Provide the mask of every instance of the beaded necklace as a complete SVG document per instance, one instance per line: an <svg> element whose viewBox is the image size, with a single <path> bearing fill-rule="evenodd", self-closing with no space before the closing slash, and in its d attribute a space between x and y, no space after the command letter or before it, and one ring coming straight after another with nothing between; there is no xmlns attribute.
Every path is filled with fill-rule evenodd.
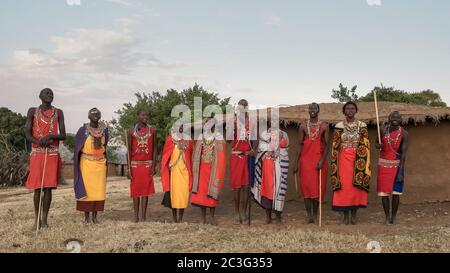
<svg viewBox="0 0 450 273"><path fill-rule="evenodd" d="M309 138L313 141L318 139L320 131L321 123L319 120L317 123L311 123L311 122L309 119L307 122L307 133ZM314 128L314 132L312 132L311 128Z"/></svg>
<svg viewBox="0 0 450 273"><path fill-rule="evenodd" d="M398 142L402 132L402 127L399 127L399 129L397 129L397 134L394 140L393 138L392 140L391 135L390 126L389 126L386 131L385 136L387 142L392 149L393 149L393 147L397 145Z"/></svg>
<svg viewBox="0 0 450 273"><path fill-rule="evenodd" d="M214 150L215 145L214 144L215 139L214 135L212 138L205 138L203 135L202 148L203 152L202 154L202 158L203 162L209 163L212 162L213 158Z"/></svg>
<svg viewBox="0 0 450 273"><path fill-rule="evenodd" d="M145 134L143 135L140 134L138 124L136 124L134 128L134 132L133 135L137 140L137 148L136 153L139 153L139 150L144 150L148 155L148 141L151 136L152 136L151 131L151 127L147 125L146 125L145 129Z"/></svg>
<svg viewBox="0 0 450 273"><path fill-rule="evenodd" d="M54 123L56 118L56 114L57 112L55 108L56 107L51 107L52 113L49 117L45 115L44 111L38 107L36 108L35 117L35 126L37 129L38 134L40 138L44 137L44 135L39 125L39 120L46 124L50 124L49 133L50 135L54 133Z"/></svg>

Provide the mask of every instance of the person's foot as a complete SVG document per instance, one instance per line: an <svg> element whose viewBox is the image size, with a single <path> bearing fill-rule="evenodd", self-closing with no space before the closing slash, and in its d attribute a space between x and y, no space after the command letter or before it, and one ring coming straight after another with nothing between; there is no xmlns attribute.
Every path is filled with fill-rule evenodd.
<svg viewBox="0 0 450 273"><path fill-rule="evenodd" d="M217 221L216 223L215 217L211 216L210 221L211 225L216 226L217 226Z"/></svg>
<svg viewBox="0 0 450 273"><path fill-rule="evenodd" d="M266 224L268 225L272 223L272 221L271 217L266 217Z"/></svg>
<svg viewBox="0 0 450 273"><path fill-rule="evenodd" d="M387 217L384 222L385 225L389 225L390 223L390 219Z"/></svg>
<svg viewBox="0 0 450 273"><path fill-rule="evenodd" d="M48 221L43 221L41 225L41 228L44 229L49 228L49 226L47 222Z"/></svg>
<svg viewBox="0 0 450 273"><path fill-rule="evenodd" d="M389 225L394 225L395 221L395 217L392 217L389 221Z"/></svg>
<svg viewBox="0 0 450 273"><path fill-rule="evenodd" d="M281 224L282 222L282 217L281 216L277 216L275 222L276 220L276 224Z"/></svg>
<svg viewBox="0 0 450 273"><path fill-rule="evenodd" d="M38 225L37 220L35 220L33 227L34 232L37 228L38 229L37 223ZM39 229L43 228L42 227L42 222L39 222Z"/></svg>
<svg viewBox="0 0 450 273"><path fill-rule="evenodd" d="M357 223L356 218L355 217L351 217L351 222L350 220L351 224L352 225L356 225Z"/></svg>
<svg viewBox="0 0 450 273"><path fill-rule="evenodd" d="M308 224L313 224L314 223L314 219L312 217L308 217L307 221L305 222Z"/></svg>
<svg viewBox="0 0 450 273"><path fill-rule="evenodd" d="M350 223L350 219L348 217L344 217L343 222L344 225L349 225Z"/></svg>
<svg viewBox="0 0 450 273"><path fill-rule="evenodd" d="M243 222L249 221L248 220L249 216L248 218L248 212L243 212L245 213L241 213L240 217L242 221Z"/></svg>
<svg viewBox="0 0 450 273"><path fill-rule="evenodd" d="M99 224L99 220L98 222L97 218L93 218L92 220L93 224Z"/></svg>
<svg viewBox="0 0 450 273"><path fill-rule="evenodd" d="M140 218L136 217L135 216L134 223L139 223L139 219Z"/></svg>
<svg viewBox="0 0 450 273"><path fill-rule="evenodd" d="M241 218L240 213L235 213L234 222L234 224L238 225L242 223L242 222Z"/></svg>

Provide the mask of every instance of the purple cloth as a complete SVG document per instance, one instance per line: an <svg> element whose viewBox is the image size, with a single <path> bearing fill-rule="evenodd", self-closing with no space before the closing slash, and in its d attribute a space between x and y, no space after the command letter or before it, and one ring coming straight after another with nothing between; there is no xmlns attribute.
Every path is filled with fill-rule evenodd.
<svg viewBox="0 0 450 273"><path fill-rule="evenodd" d="M76 199L79 200L85 199L87 196L82 175L81 173L80 164L81 152L84 146L86 140L88 136L88 133L85 126L82 126L78 131L75 137L74 161L74 190ZM106 127L105 132L105 152L106 150L107 144L109 136L109 132Z"/></svg>

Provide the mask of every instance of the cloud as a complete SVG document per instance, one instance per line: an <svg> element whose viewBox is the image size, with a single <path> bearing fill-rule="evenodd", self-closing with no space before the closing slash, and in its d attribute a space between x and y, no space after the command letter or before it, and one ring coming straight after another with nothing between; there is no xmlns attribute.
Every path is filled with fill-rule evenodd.
<svg viewBox="0 0 450 273"><path fill-rule="evenodd" d="M2 100L2 105L23 113L32 105L36 106L39 102L37 96L40 90L46 87L52 88L55 92L55 105L60 106L66 111L68 129L72 132L77 129L81 122L85 120L86 113L91 107L96 106L102 109L106 119L112 119L114 111L120 108L123 103L131 100L134 92L141 91L149 91L142 88L151 86L157 88L151 90L161 90L161 85L152 85L145 82L150 80L144 76L136 75L136 70L148 74L150 70L159 73L181 66L178 62L167 62L148 52L141 51L139 47L141 42L135 33L126 28L119 30L95 29L74 29L62 35L56 35L49 38L52 49L47 51L32 48L28 49L18 49L12 52L12 62L0 66L1 91L10 94Z"/></svg>
<svg viewBox="0 0 450 273"><path fill-rule="evenodd" d="M266 20L266 25L272 27L277 27L281 26L281 21L282 21L280 17L275 15L273 15L269 16Z"/></svg>
<svg viewBox="0 0 450 273"><path fill-rule="evenodd" d="M111 2L117 4L126 6L130 6L132 5L132 1L130 0L108 0L106 1Z"/></svg>
<svg viewBox="0 0 450 273"><path fill-rule="evenodd" d="M382 1L380 0L366 0L367 4L370 6L380 6L382 5Z"/></svg>

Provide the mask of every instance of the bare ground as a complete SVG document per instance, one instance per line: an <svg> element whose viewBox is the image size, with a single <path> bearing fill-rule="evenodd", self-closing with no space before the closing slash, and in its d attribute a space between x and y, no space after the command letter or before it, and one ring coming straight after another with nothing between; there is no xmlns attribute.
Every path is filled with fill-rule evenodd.
<svg viewBox="0 0 450 273"><path fill-rule="evenodd" d="M133 223L132 205L129 196L129 182L115 178L108 181L106 211L99 216L101 223L97 225L87 225L83 223L83 215L75 210L75 202L71 186L62 186L53 193L53 203L49 218L50 229L42 230L37 237L33 229L32 193L22 188L0 189L0 252L69 252L66 245L68 241L76 240L82 242L81 251L86 252L262 252L270 253L293 252L368 252L367 246L370 241L380 242L382 252L450 252L450 203L439 203L404 205L400 207L397 224L392 226L383 225L384 215L380 204L369 204L369 208L359 212L358 226L346 226L341 224L341 215L332 212L329 203L324 204L324 225L321 229L316 225L305 225L305 214L302 200L287 200L282 224L264 225L264 210L253 204L252 214L253 218L252 226L233 224L233 200L224 200L216 210L218 226L200 225L199 209L194 207L188 209L185 213L185 224L171 224L171 211L160 205L162 198L161 191L150 198L148 220L144 223ZM161 188L157 182L156 189Z"/></svg>

